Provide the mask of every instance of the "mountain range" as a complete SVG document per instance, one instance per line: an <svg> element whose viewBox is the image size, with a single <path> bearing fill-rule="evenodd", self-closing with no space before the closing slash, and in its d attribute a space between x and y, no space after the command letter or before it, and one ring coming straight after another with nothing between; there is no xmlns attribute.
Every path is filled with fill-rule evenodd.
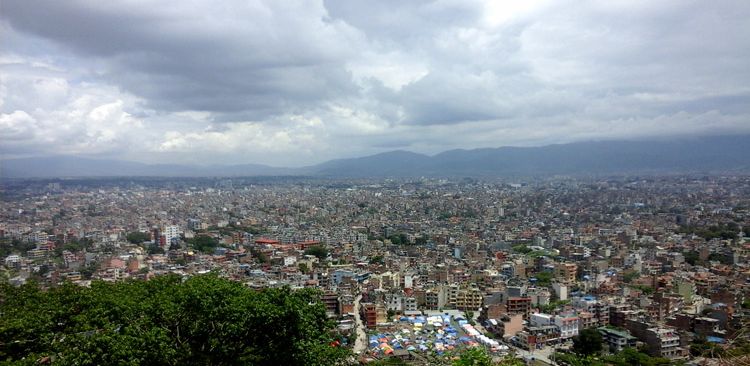
<svg viewBox="0 0 750 366"><path fill-rule="evenodd" d="M661 173L750 173L750 135L691 138L672 140L583 142L535 147L510 147L450 150L432 156L405 151L392 151L364 157L332 160L317 165L299 168L285 168L254 164L197 166L172 164L147 164L127 161L96 159L73 156L52 156L1 160L0 165L0 178L58 177L149 176L181 177L196 176L272 176L293 175L343 177L417 177L421 176L444 177L486 177L600 174Z"/></svg>

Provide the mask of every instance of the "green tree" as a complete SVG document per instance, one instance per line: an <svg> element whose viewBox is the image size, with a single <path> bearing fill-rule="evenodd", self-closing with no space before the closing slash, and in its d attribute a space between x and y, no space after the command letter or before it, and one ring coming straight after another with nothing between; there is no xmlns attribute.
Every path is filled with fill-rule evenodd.
<svg viewBox="0 0 750 366"><path fill-rule="evenodd" d="M600 333L596 329L590 328L580 331L578 336L574 337L573 342L573 351L581 355L592 355L601 352L603 339Z"/></svg>
<svg viewBox="0 0 750 366"><path fill-rule="evenodd" d="M218 240L210 236L204 235L199 235L189 240L188 243L196 250L205 253L212 253L219 244Z"/></svg>
<svg viewBox="0 0 750 366"><path fill-rule="evenodd" d="M257 259L256 260L260 263L268 263L270 260L266 254L254 248L251 248L250 251L252 257Z"/></svg>
<svg viewBox="0 0 750 366"><path fill-rule="evenodd" d="M306 274L308 273L310 269L309 269L307 264L305 263L300 263L299 262L298 267L300 271L301 272Z"/></svg>
<svg viewBox="0 0 750 366"><path fill-rule="evenodd" d="M638 351L632 348L627 348L622 351L614 355L609 356L604 359L609 364L617 366L628 366L632 365L649 366L663 366L670 365L673 363L668 359L649 356L649 355Z"/></svg>
<svg viewBox="0 0 750 366"><path fill-rule="evenodd" d="M537 285L542 286L549 286L551 283L553 276L554 275L550 272L540 272L535 274L535 278L537 279Z"/></svg>
<svg viewBox="0 0 750 366"><path fill-rule="evenodd" d="M476 347L465 350L461 353L460 358L453 362L453 366L492 366L493 364L491 356L482 348Z"/></svg>
<svg viewBox="0 0 750 366"><path fill-rule="evenodd" d="M382 359L367 363L368 366L408 366L409 364L405 361L399 358L395 357L390 357Z"/></svg>
<svg viewBox="0 0 750 366"><path fill-rule="evenodd" d="M55 364L67 365L333 365L345 363L350 354L347 349L331 346L333 323L327 317L318 291L307 289L274 288L257 291L246 288L242 284L210 275L196 276L184 281L177 275L158 277L149 281L132 281L113 283L94 281L90 288L67 284L45 290L32 283L18 287L0 284L0 359L9 365L32 364L43 358L52 357Z"/></svg>
<svg viewBox="0 0 750 366"><path fill-rule="evenodd" d="M164 254L164 251L159 245L155 244L149 244L147 250L148 254L152 255L157 254Z"/></svg>
<svg viewBox="0 0 750 366"><path fill-rule="evenodd" d="M402 233L398 233L392 235L388 237L392 244L397 245L404 245L409 244L408 238L406 234Z"/></svg>
<svg viewBox="0 0 750 366"><path fill-rule="evenodd" d="M631 283L634 280L640 277L640 271L630 270L622 273L623 282L627 283Z"/></svg>
<svg viewBox="0 0 750 366"><path fill-rule="evenodd" d="M523 244L519 244L512 247L513 251L517 253L523 254L527 254L531 252L533 250Z"/></svg>
<svg viewBox="0 0 750 366"><path fill-rule="evenodd" d="M126 235L126 240L131 243L134 244L140 244L144 242L144 241L148 241L151 240L151 236L149 233L143 232L131 232Z"/></svg>
<svg viewBox="0 0 750 366"><path fill-rule="evenodd" d="M474 312L470 310L465 310L467 311L464 311L463 315L470 324L474 325Z"/></svg>
<svg viewBox="0 0 750 366"><path fill-rule="evenodd" d="M695 251L686 251L682 253L684 257L686 262L691 265L696 265L699 261L699 254Z"/></svg>
<svg viewBox="0 0 750 366"><path fill-rule="evenodd" d="M314 246L310 247L304 251L305 256L306 255L312 255L316 257L321 261L325 260L328 256L328 251L325 247L321 245L316 245L318 246Z"/></svg>

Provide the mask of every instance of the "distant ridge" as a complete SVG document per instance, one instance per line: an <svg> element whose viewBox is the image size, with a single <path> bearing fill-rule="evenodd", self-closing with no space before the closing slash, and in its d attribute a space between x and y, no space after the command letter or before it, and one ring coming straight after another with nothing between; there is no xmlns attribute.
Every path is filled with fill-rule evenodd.
<svg viewBox="0 0 750 366"><path fill-rule="evenodd" d="M301 168L281 168L255 164L200 166L168 164L147 164L115 160L103 160L69 156L60 156L3 160L0 166L0 178L52 177L151 176L181 177L196 176L235 176L306 175L340 177L412 177L427 176L440 177L463 176L471 177L526 176L566 174L574 175L589 174L646 173L750 173L750 135L734 136L708 137L663 141L615 141L585 142L534 147L510 147L450 150L431 156L399 150L364 157L332 160L317 165Z"/></svg>
<svg viewBox="0 0 750 366"><path fill-rule="evenodd" d="M0 164L0 177L4 178L85 177L132 176L196 177L217 176L228 176L281 175L298 174L290 169L284 168L278 168L256 164L197 166L170 164L148 164L117 160L95 159L72 156L52 156L3 160Z"/></svg>

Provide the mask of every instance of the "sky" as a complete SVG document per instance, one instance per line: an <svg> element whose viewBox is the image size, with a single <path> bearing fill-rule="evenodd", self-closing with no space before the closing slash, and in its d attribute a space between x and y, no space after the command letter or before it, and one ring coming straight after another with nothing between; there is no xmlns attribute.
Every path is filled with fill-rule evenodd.
<svg viewBox="0 0 750 366"><path fill-rule="evenodd" d="M273 1L236 0L208 1L165 0L161 1L0 0L0 156L7 158L66 154L159 163L235 164L252 163L297 167L336 158L363 156L395 149L431 154L458 148L542 145L595 140L632 140L750 133L750 1L690 0L524 1L394 1L335 0Z"/></svg>

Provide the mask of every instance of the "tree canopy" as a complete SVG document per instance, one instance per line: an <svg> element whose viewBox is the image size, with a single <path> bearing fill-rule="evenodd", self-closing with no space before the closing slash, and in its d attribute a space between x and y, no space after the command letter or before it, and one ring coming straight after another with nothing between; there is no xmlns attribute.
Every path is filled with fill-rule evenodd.
<svg viewBox="0 0 750 366"><path fill-rule="evenodd" d="M126 238L128 242L135 244L140 244L144 242L144 241L148 241L152 239L149 233L141 232L131 232L126 235Z"/></svg>
<svg viewBox="0 0 750 366"><path fill-rule="evenodd" d="M210 236L203 235L199 235L187 241L195 250L206 253L212 253L219 244L218 240Z"/></svg>
<svg viewBox="0 0 750 366"><path fill-rule="evenodd" d="M601 335L596 329L590 328L588 329L581 330L578 336L574 337L573 342L573 351L579 354L584 355L592 355L601 352L602 348L602 344L603 340Z"/></svg>
<svg viewBox="0 0 750 366"><path fill-rule="evenodd" d="M0 284L0 360L10 365L35 364L44 358L61 365L331 365L344 363L350 352L346 349L331 346L333 324L327 319L317 291L308 289L294 291L288 288L276 288L257 291L246 288L242 284L210 275L198 276L185 280L175 274L146 281L131 281L115 283L93 282L90 288L67 284L44 291L33 283L17 287Z"/></svg>
<svg viewBox="0 0 750 366"><path fill-rule="evenodd" d="M316 257L321 261L326 259L328 255L328 251L324 246L318 245L317 246L313 246L308 248L304 251L304 254L308 255L312 255Z"/></svg>
<svg viewBox="0 0 750 366"><path fill-rule="evenodd" d="M452 363L452 366L521 366L525 364L522 360L509 356L504 357L497 362L494 362L492 358L484 348L477 347L475 348L471 348L466 350L461 353L459 358Z"/></svg>

